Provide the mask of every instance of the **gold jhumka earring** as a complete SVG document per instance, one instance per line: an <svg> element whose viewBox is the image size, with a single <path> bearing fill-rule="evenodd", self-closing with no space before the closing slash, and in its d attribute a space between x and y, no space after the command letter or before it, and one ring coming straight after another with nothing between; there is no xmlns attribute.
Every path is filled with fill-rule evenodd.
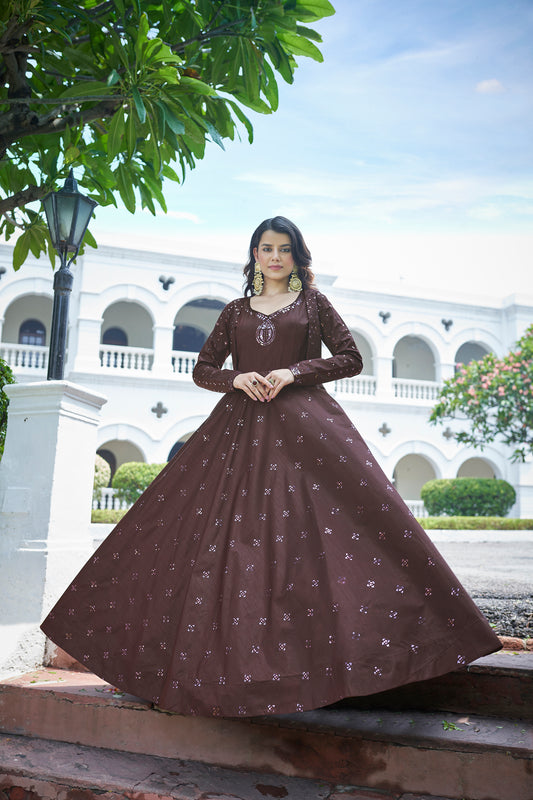
<svg viewBox="0 0 533 800"><path fill-rule="evenodd" d="M288 287L289 291L294 292L300 292L302 289L302 282L298 274L298 266L294 265L289 281Z"/></svg>
<svg viewBox="0 0 533 800"><path fill-rule="evenodd" d="M255 295L259 295L262 293L264 282L263 275L260 266L259 262L256 262L255 265L253 283L253 290Z"/></svg>

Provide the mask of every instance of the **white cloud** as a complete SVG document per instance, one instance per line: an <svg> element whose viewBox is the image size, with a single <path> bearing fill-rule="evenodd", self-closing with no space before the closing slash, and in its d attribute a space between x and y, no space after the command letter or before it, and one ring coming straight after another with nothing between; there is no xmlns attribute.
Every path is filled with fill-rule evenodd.
<svg viewBox="0 0 533 800"><path fill-rule="evenodd" d="M476 92L483 94L497 94L505 92L505 88L499 80L495 79L488 79L477 83L475 89L476 87Z"/></svg>

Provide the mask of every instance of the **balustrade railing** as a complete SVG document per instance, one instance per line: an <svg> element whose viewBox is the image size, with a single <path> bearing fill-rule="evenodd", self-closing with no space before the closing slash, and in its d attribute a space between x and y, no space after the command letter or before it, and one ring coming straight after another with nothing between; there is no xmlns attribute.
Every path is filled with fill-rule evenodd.
<svg viewBox="0 0 533 800"><path fill-rule="evenodd" d="M351 395L376 396L377 382L375 376L364 375L355 377L342 379L334 382L334 392L344 395Z"/></svg>
<svg viewBox="0 0 533 800"><path fill-rule="evenodd" d="M394 397L411 401L417 400L429 403L436 401L441 386L438 382L422 380L393 378L392 382Z"/></svg>
<svg viewBox="0 0 533 800"><path fill-rule="evenodd" d="M44 346L0 342L0 357L15 371L27 373L41 373L46 372L48 361L48 347Z"/></svg>
<svg viewBox="0 0 533 800"><path fill-rule="evenodd" d="M116 494L116 490L112 488L104 488L100 490L100 497L93 500L92 509L121 510L126 510L131 507L131 503L119 500ZM404 501L411 512L415 517L421 518L429 516L422 500L407 500Z"/></svg>
<svg viewBox="0 0 533 800"><path fill-rule="evenodd" d="M101 488L99 498L95 498L92 505L93 509L120 510L129 508L132 504L119 500L116 494L116 490L112 488Z"/></svg>
<svg viewBox="0 0 533 800"><path fill-rule="evenodd" d="M426 509L422 500L403 500L413 515L418 518L423 518L428 516L428 513Z"/></svg>
<svg viewBox="0 0 533 800"><path fill-rule="evenodd" d="M117 370L150 372L153 362L153 350L146 348L129 347L108 345L100 345L99 356L102 369L112 371Z"/></svg>
<svg viewBox="0 0 533 800"><path fill-rule="evenodd" d="M176 374L187 376L192 376L193 369L197 362L198 353L195 353L187 351L172 351L172 356L171 360L172 366L172 371ZM223 364L223 369L232 369L232 360L229 356Z"/></svg>
<svg viewBox="0 0 533 800"><path fill-rule="evenodd" d="M100 367L107 372L119 371L139 373L151 373L155 353L152 349L146 348L100 345L99 352ZM41 375L47 371L48 347L42 346L0 342L0 356L9 366L20 374L36 374ZM392 378L393 396L399 400L430 404L436 401L441 386L439 382L421 380ZM376 377L371 375L361 375L343 379L333 382L333 392L347 400L351 397L379 397L379 387ZM171 373L186 380L192 380L192 373L198 357L197 353L185 351L171 351ZM232 368L231 357L224 364L224 368Z"/></svg>
<svg viewBox="0 0 533 800"><path fill-rule="evenodd" d="M180 375L187 375L191 376L195 365L197 361L198 353L186 351L172 351L171 359L172 369L173 372Z"/></svg>

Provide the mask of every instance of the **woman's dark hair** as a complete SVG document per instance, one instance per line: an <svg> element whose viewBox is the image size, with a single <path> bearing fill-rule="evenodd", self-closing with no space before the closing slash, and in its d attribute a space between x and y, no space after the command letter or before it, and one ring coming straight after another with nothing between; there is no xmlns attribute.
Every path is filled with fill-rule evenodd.
<svg viewBox="0 0 533 800"><path fill-rule="evenodd" d="M290 236L292 256L298 269L298 275L305 290L314 284L314 275L311 269L311 254L298 227L288 219L282 216L277 216L265 220L258 226L251 237L248 261L243 270L245 278L244 292L245 296L253 294L253 283L255 264L254 248L258 247L263 233L270 230Z"/></svg>

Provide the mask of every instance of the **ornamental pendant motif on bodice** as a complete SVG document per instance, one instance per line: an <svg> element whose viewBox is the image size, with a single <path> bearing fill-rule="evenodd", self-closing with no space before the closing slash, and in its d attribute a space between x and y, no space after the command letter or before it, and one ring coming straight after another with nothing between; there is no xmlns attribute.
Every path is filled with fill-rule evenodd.
<svg viewBox="0 0 533 800"><path fill-rule="evenodd" d="M265 346L269 345L274 341L276 334L276 329L272 321L266 316L265 316L257 328L255 334L256 340L260 346Z"/></svg>

